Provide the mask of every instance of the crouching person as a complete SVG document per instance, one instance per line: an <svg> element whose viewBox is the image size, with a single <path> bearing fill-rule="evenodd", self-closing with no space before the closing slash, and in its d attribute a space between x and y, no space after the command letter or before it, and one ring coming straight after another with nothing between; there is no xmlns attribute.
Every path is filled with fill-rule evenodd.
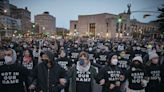
<svg viewBox="0 0 164 92"><path fill-rule="evenodd" d="M35 67L32 75L33 80L31 85L29 87L30 90L35 89L36 91L37 92L59 92L63 89L66 82L66 73L64 69L59 66L61 65L58 65L58 64L54 62L54 57L52 53L48 51L46 51L46 53L45 51L41 57L42 59L42 63L41 63Z"/></svg>
<svg viewBox="0 0 164 92"><path fill-rule="evenodd" d="M129 82L127 92L145 92L145 88L147 85L147 81L148 83L147 79L147 75L145 69L143 65L143 62L142 57L139 56L135 57L134 57L131 64L130 69L129 69L127 74L128 84Z"/></svg>
<svg viewBox="0 0 164 92"><path fill-rule="evenodd" d="M121 80L122 82L125 78L125 77L122 72L120 68L117 66L118 60L117 54L115 53L111 53L108 57L107 62L108 64L104 67L101 69L100 70L97 76L97 83L99 83L103 88L102 87L102 92L121 92Z"/></svg>
<svg viewBox="0 0 164 92"><path fill-rule="evenodd" d="M78 60L76 65L71 68L68 72L68 76L70 81L69 90L69 92L96 92L93 90L94 85L95 81L94 83L94 79L96 76L96 70L91 64L89 60L88 54L85 52L81 52L79 55L79 60Z"/></svg>

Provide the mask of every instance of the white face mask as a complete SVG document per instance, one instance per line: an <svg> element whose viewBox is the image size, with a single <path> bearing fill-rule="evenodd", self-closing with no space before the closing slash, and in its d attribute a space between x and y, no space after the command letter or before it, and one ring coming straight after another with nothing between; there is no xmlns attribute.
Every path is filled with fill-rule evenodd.
<svg viewBox="0 0 164 92"><path fill-rule="evenodd" d="M138 50L141 50L141 48L139 47L135 48Z"/></svg>
<svg viewBox="0 0 164 92"><path fill-rule="evenodd" d="M89 48L89 51L92 51L92 48Z"/></svg>
<svg viewBox="0 0 164 92"><path fill-rule="evenodd" d="M9 46L12 48L15 46L12 44Z"/></svg>
<svg viewBox="0 0 164 92"><path fill-rule="evenodd" d="M3 59L5 59L5 63L8 64L11 62L12 62L12 57L8 56L4 56L6 57Z"/></svg>
<svg viewBox="0 0 164 92"><path fill-rule="evenodd" d="M118 59L112 59L111 62L113 65L117 65L118 61Z"/></svg>
<svg viewBox="0 0 164 92"><path fill-rule="evenodd" d="M24 48L27 48L27 45L23 45Z"/></svg>

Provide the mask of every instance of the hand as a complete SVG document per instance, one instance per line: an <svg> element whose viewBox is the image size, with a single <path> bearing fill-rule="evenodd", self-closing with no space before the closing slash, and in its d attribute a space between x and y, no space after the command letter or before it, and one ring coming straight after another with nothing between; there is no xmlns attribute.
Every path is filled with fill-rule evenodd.
<svg viewBox="0 0 164 92"><path fill-rule="evenodd" d="M116 87L117 85L119 87L121 83L119 82L121 81L116 81L115 85L116 83Z"/></svg>
<svg viewBox="0 0 164 92"><path fill-rule="evenodd" d="M122 81L126 78L125 77L124 75L120 75L120 81Z"/></svg>
<svg viewBox="0 0 164 92"><path fill-rule="evenodd" d="M144 87L146 87L148 82L149 81L143 80L141 80L141 85Z"/></svg>
<svg viewBox="0 0 164 92"><path fill-rule="evenodd" d="M105 83L105 79L101 79L99 83L101 83L98 85L104 85Z"/></svg>
<svg viewBox="0 0 164 92"><path fill-rule="evenodd" d="M36 86L33 84L32 83L29 87L30 91L31 90L35 89Z"/></svg>
<svg viewBox="0 0 164 92"><path fill-rule="evenodd" d="M109 90L110 89L112 89L116 86L114 84L110 84Z"/></svg>
<svg viewBox="0 0 164 92"><path fill-rule="evenodd" d="M60 78L59 81L60 84L64 86L66 83L66 79L62 78Z"/></svg>

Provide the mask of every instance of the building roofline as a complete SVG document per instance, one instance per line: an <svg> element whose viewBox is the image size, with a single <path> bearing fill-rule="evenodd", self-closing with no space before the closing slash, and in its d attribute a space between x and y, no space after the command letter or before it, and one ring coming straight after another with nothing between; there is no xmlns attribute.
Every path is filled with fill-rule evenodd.
<svg viewBox="0 0 164 92"><path fill-rule="evenodd" d="M111 15L118 16L116 14L106 13L100 13L98 14L93 14L83 15L79 15L79 17L88 16L92 16L101 15L105 15L103 14L107 15Z"/></svg>

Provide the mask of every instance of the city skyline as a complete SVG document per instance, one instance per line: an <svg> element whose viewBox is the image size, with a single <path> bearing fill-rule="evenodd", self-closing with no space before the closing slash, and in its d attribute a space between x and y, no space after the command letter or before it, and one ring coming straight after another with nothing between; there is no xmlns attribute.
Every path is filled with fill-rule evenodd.
<svg viewBox="0 0 164 92"><path fill-rule="evenodd" d="M115 1L109 0L98 1L92 0L87 1L77 0L70 0L72 1L64 0L49 0L49 2L46 1L48 0L9 0L11 4L13 4L20 8L24 8L27 6L29 10L30 12L31 10L31 19L33 23L34 21L34 16L38 14L42 14L44 11L48 11L49 13L55 17L56 17L56 21L57 27L63 27L69 29L70 21L71 20L76 20L78 19L78 15L88 15L93 14L106 13L117 14L127 11L127 4L130 3L131 3L132 7L131 8L132 11L157 11L157 7L158 7L162 4L164 4L164 1L162 0L155 0L157 1L151 0L119 0ZM146 13L135 13L131 15L131 18L135 18L140 21L143 22L148 22L156 19L157 14L152 13L153 16L147 17L149 18L144 19L143 16Z"/></svg>

